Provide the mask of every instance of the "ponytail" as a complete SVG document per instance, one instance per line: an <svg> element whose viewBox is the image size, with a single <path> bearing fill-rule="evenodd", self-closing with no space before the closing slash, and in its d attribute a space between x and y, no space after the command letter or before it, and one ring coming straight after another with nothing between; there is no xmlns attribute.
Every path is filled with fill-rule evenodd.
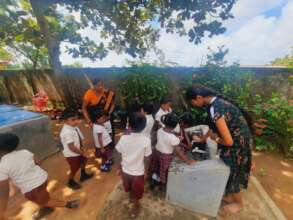
<svg viewBox="0 0 293 220"><path fill-rule="evenodd" d="M173 129L176 127L179 121L179 120L176 114L172 113L167 113L169 114L164 115L161 117L161 121L165 126L170 128Z"/></svg>

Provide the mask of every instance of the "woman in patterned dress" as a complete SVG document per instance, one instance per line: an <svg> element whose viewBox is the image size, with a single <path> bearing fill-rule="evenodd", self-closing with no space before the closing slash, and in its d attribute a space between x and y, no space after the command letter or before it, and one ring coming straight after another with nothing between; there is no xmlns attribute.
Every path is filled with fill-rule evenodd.
<svg viewBox="0 0 293 220"><path fill-rule="evenodd" d="M252 149L253 142L252 133L250 127L250 118L247 113L232 102L215 94L212 90L204 87L191 87L186 92L186 98L192 106L199 107L206 107L210 118L211 124L210 124L212 132L210 137L217 142L220 150L220 157L226 165L230 167L230 174L223 200L228 204L224 206L224 210L232 213L236 213L240 211L243 205L241 194L240 195L241 188L247 189L251 169Z"/></svg>

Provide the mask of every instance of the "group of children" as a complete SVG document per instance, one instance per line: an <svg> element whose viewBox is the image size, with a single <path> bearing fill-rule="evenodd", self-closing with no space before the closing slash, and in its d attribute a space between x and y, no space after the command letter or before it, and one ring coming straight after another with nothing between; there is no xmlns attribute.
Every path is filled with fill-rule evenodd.
<svg viewBox="0 0 293 220"><path fill-rule="evenodd" d="M184 134L184 128L188 122L185 117L181 120L172 112L170 100L163 100L160 104L160 108L155 115L153 112L154 106L150 103L145 103L139 108L129 114L127 130L120 138L115 147L120 156L120 160L115 163L119 165L118 172L121 177L125 191L130 193L130 202L134 204L131 213L134 217L138 215L140 205L139 202L143 196L145 179L155 184L155 188L164 190L167 180L168 169L174 157L174 151L184 161L191 166L195 161L188 158L184 153L184 149L188 148L190 143ZM61 201L51 198L47 190L47 173L40 166L40 161L30 152L26 150L22 150L16 151L19 140L15 134L0 134L0 220L4 219L3 214L6 208L9 196L9 185L8 180L10 180L18 187L27 199L39 205L42 208L35 214L35 219L39 219L52 211L56 207L78 208L78 201ZM64 124L60 134L60 137L63 148L63 154L70 167L70 171L67 186L76 191L81 188L81 183L92 178L95 174L86 172L86 165L89 155L83 144L84 140L84 136L78 127L80 120L78 112L71 110L65 110L62 115ZM93 124L92 128L95 147L95 156L102 159L99 167L102 172L109 172L114 162L113 157L113 153L115 142L111 136L112 128L108 121L108 116L102 109L97 109L91 113L90 118ZM80 181L76 181L76 174L80 170Z"/></svg>

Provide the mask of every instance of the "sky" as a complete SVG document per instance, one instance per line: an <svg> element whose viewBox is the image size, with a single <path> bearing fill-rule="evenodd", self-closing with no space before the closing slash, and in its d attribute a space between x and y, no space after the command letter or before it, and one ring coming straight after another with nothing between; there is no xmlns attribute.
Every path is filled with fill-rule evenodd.
<svg viewBox="0 0 293 220"><path fill-rule="evenodd" d="M291 48L293 45L293 0L238 0L232 10L235 19L225 21L224 25L227 29L226 33L210 38L204 38L201 44L197 45L189 42L187 37L181 37L175 34L169 34L162 32L160 40L157 43L157 47L163 51L166 61L176 63L181 66L199 66L205 63L208 52L208 47L214 50L219 46L224 45L229 51L225 59L230 63L236 62L246 66L253 66L266 65L276 58L284 56L291 53ZM74 59L69 55L65 53L65 46L63 43L61 58L63 65L67 64L71 64L78 60L85 67L108 67L115 66L119 67L128 65L127 60L132 58L124 54L117 54L111 51L108 56L102 60L98 60L93 62L88 59ZM98 34L89 30L84 30L82 34L86 35L93 39L93 35L96 38ZM148 60L153 61L158 58L151 52L148 56Z"/></svg>

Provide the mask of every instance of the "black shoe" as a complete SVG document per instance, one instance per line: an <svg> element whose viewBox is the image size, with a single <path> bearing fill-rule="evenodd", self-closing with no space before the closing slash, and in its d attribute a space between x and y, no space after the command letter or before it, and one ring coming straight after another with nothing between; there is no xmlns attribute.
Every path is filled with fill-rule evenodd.
<svg viewBox="0 0 293 220"><path fill-rule="evenodd" d="M66 205L66 208L71 209L75 209L79 207L79 200L71 200L73 201L68 201Z"/></svg>
<svg viewBox="0 0 293 220"><path fill-rule="evenodd" d="M69 180L68 184L67 185L68 187L74 190L77 190L81 188L81 185L75 181L73 180Z"/></svg>
<svg viewBox="0 0 293 220"><path fill-rule="evenodd" d="M81 173L80 181L83 182L90 179L95 175L92 173L86 174L88 173L83 173L82 175Z"/></svg>
<svg viewBox="0 0 293 220"><path fill-rule="evenodd" d="M44 208L41 208L36 212L32 215L32 219L35 220L39 220L52 213L55 210L52 208L46 207L42 207Z"/></svg>

